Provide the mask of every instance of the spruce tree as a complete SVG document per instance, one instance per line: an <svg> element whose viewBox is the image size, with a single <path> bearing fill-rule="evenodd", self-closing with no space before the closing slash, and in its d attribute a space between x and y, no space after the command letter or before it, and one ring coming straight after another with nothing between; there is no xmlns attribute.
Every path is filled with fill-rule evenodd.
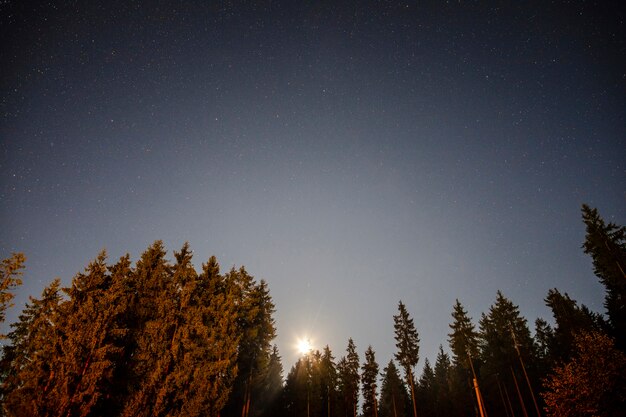
<svg viewBox="0 0 626 417"><path fill-rule="evenodd" d="M334 358L328 345L327 344L323 350L319 366L322 401L322 415L329 417L336 414L338 407L338 395L337 388L338 378L336 366L334 362Z"/></svg>
<svg viewBox="0 0 626 417"><path fill-rule="evenodd" d="M2 405L7 416L24 417L30 416L47 415L54 411L47 408L47 398L55 381L55 375L53 367L58 357L56 348L59 337L56 326L59 321L58 315L61 299L59 279L55 279L49 286L45 288L40 299L30 298L18 321L10 326L14 329L9 335L10 345L4 348L2 366Z"/></svg>
<svg viewBox="0 0 626 417"><path fill-rule="evenodd" d="M379 367L376 361L374 351L370 344L365 353L365 361L361 369L362 370L361 379L363 400L362 413L362 417L377 417L377 384Z"/></svg>
<svg viewBox="0 0 626 417"><path fill-rule="evenodd" d="M391 359L385 369L384 367L379 406L379 417L407 417L409 414L410 400L405 386L393 361Z"/></svg>
<svg viewBox="0 0 626 417"><path fill-rule="evenodd" d="M133 344L130 359L131 377L128 397L121 414L124 417L145 417L154 415L153 410L157 393L169 365L169 354L172 338L176 325L177 299L172 280L172 267L165 258L166 253L161 241L157 241L143 253L135 268L132 284L133 288L131 329Z"/></svg>
<svg viewBox="0 0 626 417"><path fill-rule="evenodd" d="M337 368L339 380L339 389L343 400L340 409L340 415L356 417L359 391L359 383L360 379L359 370L360 365L359 358L354 342L351 337L348 342L346 357L341 358L337 364Z"/></svg>
<svg viewBox="0 0 626 417"><path fill-rule="evenodd" d="M435 396L435 405L436 415L443 416L447 416L452 414L451 399L452 395L451 388L452 371L450 358L447 353L444 352L442 347L440 344L434 368L435 382L435 388L434 392Z"/></svg>
<svg viewBox="0 0 626 417"><path fill-rule="evenodd" d="M417 417L417 412L415 386L413 368L417 365L419 358L419 339L417 331L415 328L413 320L409 315L404 304L400 301L398 306L399 314L394 316L394 327L397 352L396 351L395 357L398 361L404 370L406 379L411 391L411 395L413 408L413 416Z"/></svg>
<svg viewBox="0 0 626 417"><path fill-rule="evenodd" d="M276 333L273 315L275 309L266 282L262 280L257 284L253 277L247 273L243 266L238 270L234 268L227 274L226 279L229 284L233 286L236 295L238 308L238 332L241 336L238 350L237 367L238 371L229 400L223 412L223 417L242 417L255 416L262 411L262 402L257 405L257 401L262 399L261 386L264 377L263 373L268 363L271 352L271 343Z"/></svg>
<svg viewBox="0 0 626 417"><path fill-rule="evenodd" d="M472 365L476 372L480 373L480 363L478 345L479 336L471 319L463 306L457 298L454 305L452 314L453 322L449 325L451 332L448 336L449 345L452 352L452 359L453 369L451 373L451 395L457 415L473 415L476 402L474 395Z"/></svg>
<svg viewBox="0 0 626 417"><path fill-rule="evenodd" d="M576 301L570 298L567 293L562 294L556 289L550 289L545 300L547 306L551 309L555 323L555 327L551 335L548 336L549 349L552 361L564 361L569 360L573 347L574 335L579 332L586 331L601 330L601 325L598 319L584 306L579 307Z"/></svg>
<svg viewBox="0 0 626 417"><path fill-rule="evenodd" d="M277 345L274 345L270 357L265 375L261 397L265 403L261 415L264 417L273 417L280 414L280 410L281 394L283 390L283 383L282 379L283 369Z"/></svg>
<svg viewBox="0 0 626 417"><path fill-rule="evenodd" d="M3 260L0 264L0 324L4 323L7 309L11 307L15 289L22 284L21 277L23 273L22 271L26 258L22 253L15 253L10 257ZM0 334L0 340L5 338L5 335Z"/></svg>
<svg viewBox="0 0 626 417"><path fill-rule="evenodd" d="M58 416L83 416L103 414L108 408L108 401L115 385L114 376L114 368L121 365L123 350L123 337L127 330L124 323L120 318L125 316L128 306L122 280L113 280L106 264L106 254L104 250L86 269L84 273L78 274L74 277L71 287L64 289L69 299L62 304L61 312L63 319L57 329L63 334L58 346L59 356L55 362L56 381L49 395L50 407L58 407Z"/></svg>
<svg viewBox="0 0 626 417"><path fill-rule="evenodd" d="M534 410L531 394L528 390L524 371L521 367L518 354L522 357L533 388L533 396L539 387L539 383L536 373L536 364L534 344L528 328L526 319L522 317L517 306L498 291L495 303L490 308L488 314L483 314L480 321L480 342L482 367L481 376L482 383L481 387L487 410L491 413L497 413L504 415L504 405L499 394L498 379L503 383L509 393L519 392L518 396L523 398L516 414L522 412L521 407L530 410Z"/></svg>
<svg viewBox="0 0 626 417"><path fill-rule="evenodd" d="M597 209L582 205L582 212L583 221L586 226L586 237L583 246L584 252L592 257L595 274L606 288L605 306L617 347L626 351L626 227L611 223L605 224L604 220L599 216Z"/></svg>
<svg viewBox="0 0 626 417"><path fill-rule="evenodd" d="M433 369L428 358L425 358L423 369L416 390L416 395L421 407L421 412L425 415L430 416L436 413L435 403L436 399L436 381Z"/></svg>

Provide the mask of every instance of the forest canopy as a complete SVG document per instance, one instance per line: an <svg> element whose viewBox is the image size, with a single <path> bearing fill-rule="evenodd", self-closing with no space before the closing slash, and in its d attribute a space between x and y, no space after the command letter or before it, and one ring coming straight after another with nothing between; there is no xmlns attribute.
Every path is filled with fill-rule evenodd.
<svg viewBox="0 0 626 417"><path fill-rule="evenodd" d="M192 251L187 243L170 260L160 240L149 246L133 266L128 254L111 263L103 251L64 288L57 278L46 287L38 298L31 297L5 338L0 363L0 416L218 416L225 417L300 416L383 417L422 416L531 415L542 416L622 415L626 399L626 228L603 220L595 209L582 205L582 217L587 233L582 249L591 256L595 273L605 289L605 312L594 312L558 289L551 289L544 300L554 316L549 320L536 319L533 330L514 302L498 291L493 303L476 322L458 298L452 307L447 348L441 346L433 363L424 358L421 376L415 374L419 359L419 325L406 309L411 300L400 301L393 322L397 352L382 370L372 346L368 346L361 357L353 340L348 336L345 353L337 358L329 347L304 353L285 376L276 344L275 308L267 282L255 279L243 266L221 273L217 259L211 256L197 272L192 263ZM26 261L22 253L3 260L0 271L0 320L4 321Z"/></svg>

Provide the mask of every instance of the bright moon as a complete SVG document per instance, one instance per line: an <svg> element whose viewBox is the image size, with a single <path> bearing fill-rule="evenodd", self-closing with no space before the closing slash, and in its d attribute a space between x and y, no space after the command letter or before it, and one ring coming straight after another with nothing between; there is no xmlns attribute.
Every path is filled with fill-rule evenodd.
<svg viewBox="0 0 626 417"><path fill-rule="evenodd" d="M302 354L304 354L309 353L312 348L311 344L309 339L300 339L298 342L298 351Z"/></svg>

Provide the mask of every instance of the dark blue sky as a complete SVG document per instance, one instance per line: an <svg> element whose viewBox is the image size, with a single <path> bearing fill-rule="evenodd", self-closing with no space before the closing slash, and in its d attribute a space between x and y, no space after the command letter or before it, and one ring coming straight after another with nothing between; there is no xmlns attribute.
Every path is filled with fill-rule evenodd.
<svg viewBox="0 0 626 417"><path fill-rule="evenodd" d="M392 317L401 298L413 316L421 338L421 356L433 360L439 343L446 345L452 305L458 297L476 320L492 303L499 288L518 305L532 326L536 317L551 318L542 299L553 286L601 312L604 293L580 247L585 235L579 212L582 202L598 208L606 220L626 224L626 94L624 9L617 5L576 2L567 5L527 4L488 6L473 3L357 2L317 2L306 5L183 2L168 1L62 5L11 1L0 5L2 20L0 131L0 256L23 250L29 261L17 302L20 309L29 294L36 295L57 275L66 283L105 247L112 261L128 251L135 260L155 239L162 239L171 252L189 240L197 267L215 253L224 270L241 263L258 279L266 279L277 308L278 343L287 371L297 357L293 344L298 336L310 335L318 349L328 343L337 357L344 354L348 337L353 337L361 354L371 343L382 366L394 353Z"/></svg>

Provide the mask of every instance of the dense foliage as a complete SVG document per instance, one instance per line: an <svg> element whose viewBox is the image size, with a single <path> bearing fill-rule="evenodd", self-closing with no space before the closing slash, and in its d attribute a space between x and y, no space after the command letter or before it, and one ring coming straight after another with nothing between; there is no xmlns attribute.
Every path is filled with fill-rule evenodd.
<svg viewBox="0 0 626 417"><path fill-rule="evenodd" d="M397 352L380 374L373 347L367 346L362 363L355 342L349 337L345 355L336 360L330 348L304 353L283 379L283 368L277 347L271 343L275 337L274 306L266 281L257 281L242 267L222 274L213 256L197 272L192 264L192 254L187 243L168 262L162 242L154 242L133 266L128 255L109 265L105 252L100 254L63 289L59 278L51 282L38 299L31 297L7 336L0 361L0 416L142 416L301 417L320 416L363 417L476 416L486 411L490 416L622 416L626 405L626 356L623 349L626 332L626 228L602 221L596 210L583 205L583 220L587 229L584 251L591 255L596 275L606 289L606 316L588 309L557 289L550 289L545 300L553 315L551 322L537 318L532 332L517 305L498 290L494 302L475 324L459 300L452 306L448 354L442 345L433 364L425 358L419 378L414 373L419 360L419 336L406 304L400 302L393 323ZM3 261L0 270L0 320L4 320L26 259L19 253Z"/></svg>

